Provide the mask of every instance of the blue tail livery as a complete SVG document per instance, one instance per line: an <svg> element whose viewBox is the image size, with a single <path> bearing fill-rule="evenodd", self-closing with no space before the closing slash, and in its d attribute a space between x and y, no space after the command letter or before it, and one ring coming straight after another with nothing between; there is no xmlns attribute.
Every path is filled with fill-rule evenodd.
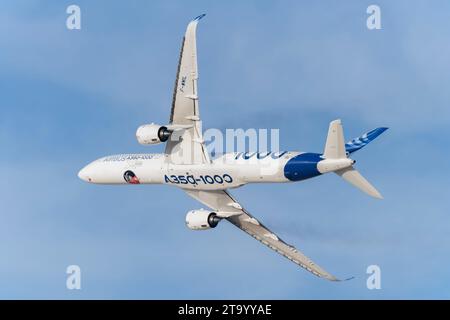
<svg viewBox="0 0 450 320"><path fill-rule="evenodd" d="M362 148L375 139L385 131L389 128L386 127L381 127L374 129L364 134L359 137L353 139L345 144L345 148L348 155Z"/></svg>

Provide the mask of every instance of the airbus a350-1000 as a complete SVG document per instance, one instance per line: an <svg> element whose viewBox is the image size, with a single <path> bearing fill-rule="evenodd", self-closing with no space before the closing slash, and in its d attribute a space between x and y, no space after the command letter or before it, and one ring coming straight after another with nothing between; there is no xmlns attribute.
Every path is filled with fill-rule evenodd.
<svg viewBox="0 0 450 320"><path fill-rule="evenodd" d="M382 198L380 194L353 166L354 161L348 156L363 147L388 128L378 128L350 141L345 144L341 120L331 121L323 153L295 152L227 153L212 160L208 153L203 140L199 109L199 100L197 88L198 74L196 40L196 29L198 21L205 15L201 15L189 23L182 44L175 85L169 123L165 125L149 124L138 127L136 134L138 142L144 145L152 145L166 142L164 154L123 154L103 157L87 165L78 174L83 181L99 184L167 184L182 188L185 192L209 208L189 211L186 216L186 226L193 230L202 230L214 228L224 219L239 228L270 248L319 277L334 281L339 280L313 262L293 246L282 240L253 216L230 194L228 190L252 183L279 183L300 181L331 172L335 173L356 187L375 198Z"/></svg>

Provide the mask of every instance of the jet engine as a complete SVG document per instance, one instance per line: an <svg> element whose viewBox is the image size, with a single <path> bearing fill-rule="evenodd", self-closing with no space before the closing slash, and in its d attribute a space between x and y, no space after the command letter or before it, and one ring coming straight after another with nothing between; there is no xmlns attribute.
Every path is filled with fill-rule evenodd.
<svg viewBox="0 0 450 320"><path fill-rule="evenodd" d="M143 145L158 144L164 142L168 140L172 132L167 127L152 123L153 124L146 124L139 127L136 132L136 137L139 143Z"/></svg>
<svg viewBox="0 0 450 320"><path fill-rule="evenodd" d="M215 212L213 212L201 209L202 210L192 210L187 213L186 218L186 223L187 227L193 230L204 230L212 228L215 228L221 219Z"/></svg>

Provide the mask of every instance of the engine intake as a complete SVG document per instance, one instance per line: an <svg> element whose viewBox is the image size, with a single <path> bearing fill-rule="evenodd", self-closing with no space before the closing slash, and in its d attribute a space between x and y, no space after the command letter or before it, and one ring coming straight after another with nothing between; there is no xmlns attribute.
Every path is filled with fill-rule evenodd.
<svg viewBox="0 0 450 320"><path fill-rule="evenodd" d="M216 227L221 219L215 212L213 212L201 209L202 210L192 210L187 213L186 218L186 223L187 227L193 230L204 230Z"/></svg>
<svg viewBox="0 0 450 320"><path fill-rule="evenodd" d="M172 132L165 126L157 125L159 124L146 124L139 127L136 132L136 137L139 143L143 145L159 144L168 140Z"/></svg>

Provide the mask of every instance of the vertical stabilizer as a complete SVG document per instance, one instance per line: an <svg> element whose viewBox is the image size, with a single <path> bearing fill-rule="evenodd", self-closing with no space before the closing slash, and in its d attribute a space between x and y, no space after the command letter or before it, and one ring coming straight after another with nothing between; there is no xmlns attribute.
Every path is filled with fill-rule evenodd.
<svg viewBox="0 0 450 320"><path fill-rule="evenodd" d="M323 155L323 160L318 162L317 167L319 172L323 173L330 172L334 172L348 182L365 193L375 198L382 199L381 195L376 188L369 183L353 166L355 161L347 157L347 153L342 124L340 118L330 123L325 147ZM387 129L383 128L379 128L362 136L361 140L366 144ZM351 145L356 145L356 140L355 138ZM372 134L371 139L369 139L369 134ZM357 151L355 147L352 151Z"/></svg>
<svg viewBox="0 0 450 320"><path fill-rule="evenodd" d="M340 118L331 122L330 124L324 152L323 155L326 159L337 159L346 158L345 142L343 132L342 124Z"/></svg>

